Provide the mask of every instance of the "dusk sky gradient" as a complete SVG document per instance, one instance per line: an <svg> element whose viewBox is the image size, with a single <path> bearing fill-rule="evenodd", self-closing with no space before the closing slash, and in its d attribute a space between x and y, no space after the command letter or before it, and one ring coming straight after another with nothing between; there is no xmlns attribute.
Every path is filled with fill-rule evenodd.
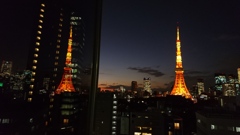
<svg viewBox="0 0 240 135"><path fill-rule="evenodd" d="M99 86L104 87L118 87L122 85L128 89L132 81L137 81L140 88L144 77L151 77L152 88L160 90L171 90L175 78L176 50L176 31L177 21L180 25L180 33L181 47L185 80L188 88L190 88L196 83L198 78L202 78L206 84L206 88L214 84L214 73L224 73L237 75L237 69L240 65L240 0L223 0L213 1L203 0L199 1L193 0L170 0L166 1L158 0L103 0L102 27L100 61L99 80ZM0 25L0 42L1 46L0 53L0 60L12 60L16 69L23 69L26 64L28 49L27 47L30 43L34 14L32 13L37 6L31 0L21 1L14 0L12 1L4 2L0 11L1 18Z"/></svg>

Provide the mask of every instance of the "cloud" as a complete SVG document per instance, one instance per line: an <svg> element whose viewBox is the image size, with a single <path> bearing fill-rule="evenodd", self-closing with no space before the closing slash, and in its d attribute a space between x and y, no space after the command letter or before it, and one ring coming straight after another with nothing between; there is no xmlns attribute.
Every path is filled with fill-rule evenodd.
<svg viewBox="0 0 240 135"><path fill-rule="evenodd" d="M135 70L139 72L140 73L145 73L156 77L160 77L164 75L165 75L165 74L157 70L153 69L150 67L142 67L144 68L136 67L128 67L128 69L133 70Z"/></svg>

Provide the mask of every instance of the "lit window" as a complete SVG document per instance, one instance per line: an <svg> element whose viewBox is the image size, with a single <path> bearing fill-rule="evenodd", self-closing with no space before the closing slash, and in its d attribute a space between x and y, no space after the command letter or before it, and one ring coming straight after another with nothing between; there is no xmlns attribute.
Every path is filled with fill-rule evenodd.
<svg viewBox="0 0 240 135"><path fill-rule="evenodd" d="M198 121L196 122L201 123L201 120L199 119L196 120Z"/></svg>
<svg viewBox="0 0 240 135"><path fill-rule="evenodd" d="M29 91L29 95L32 95L33 93L33 91Z"/></svg>
<svg viewBox="0 0 240 135"><path fill-rule="evenodd" d="M35 79L33 78L32 77L31 82L34 82Z"/></svg>
<svg viewBox="0 0 240 135"><path fill-rule="evenodd" d="M35 48L35 51L39 51L39 48Z"/></svg>
<svg viewBox="0 0 240 135"><path fill-rule="evenodd" d="M56 51L56 54L59 54L59 51Z"/></svg>
<svg viewBox="0 0 240 135"><path fill-rule="evenodd" d="M60 48L60 45L57 45L57 48Z"/></svg>
<svg viewBox="0 0 240 135"><path fill-rule="evenodd" d="M180 129L180 124L178 123L174 123L174 129Z"/></svg>
<svg viewBox="0 0 240 135"><path fill-rule="evenodd" d="M51 97L50 102L53 102L55 100L52 98Z"/></svg>
<svg viewBox="0 0 240 135"><path fill-rule="evenodd" d="M39 20L39 23L43 23L43 21L41 20Z"/></svg>
<svg viewBox="0 0 240 135"><path fill-rule="evenodd" d="M48 121L46 121L45 124L46 127L48 125Z"/></svg>
<svg viewBox="0 0 240 135"><path fill-rule="evenodd" d="M37 63L37 60L33 60L33 63Z"/></svg>
<svg viewBox="0 0 240 135"><path fill-rule="evenodd" d="M45 7L45 4L41 4L42 7Z"/></svg>
<svg viewBox="0 0 240 135"><path fill-rule="evenodd" d="M34 87L34 85L30 85L30 88L33 89Z"/></svg>
<svg viewBox="0 0 240 135"><path fill-rule="evenodd" d="M53 105L50 105L49 108L53 108Z"/></svg>
<svg viewBox="0 0 240 135"><path fill-rule="evenodd" d="M39 26L37 27L41 29L43 27L41 25L37 25Z"/></svg>
<svg viewBox="0 0 240 135"><path fill-rule="evenodd" d="M60 22L59 26L62 27L62 24Z"/></svg>
<svg viewBox="0 0 240 135"><path fill-rule="evenodd" d="M58 43L60 43L60 40L57 40Z"/></svg>
<svg viewBox="0 0 240 135"><path fill-rule="evenodd" d="M32 72L32 76L35 76L37 74L34 72Z"/></svg>
<svg viewBox="0 0 240 135"><path fill-rule="evenodd" d="M216 125L211 125L211 129L213 130L218 128L217 127Z"/></svg>
<svg viewBox="0 0 240 135"><path fill-rule="evenodd" d="M39 46L41 44L38 42L36 42L36 45Z"/></svg>
<svg viewBox="0 0 240 135"><path fill-rule="evenodd" d="M240 127L236 127L236 132L240 132Z"/></svg>
<svg viewBox="0 0 240 135"><path fill-rule="evenodd" d="M10 120L8 119L2 119L2 123L4 124L5 123L9 123Z"/></svg>
<svg viewBox="0 0 240 135"><path fill-rule="evenodd" d="M68 124L69 120L70 119L63 119L63 123L66 124Z"/></svg>
<svg viewBox="0 0 240 135"><path fill-rule="evenodd" d="M61 37L61 34L58 34L58 37Z"/></svg>
<svg viewBox="0 0 240 135"><path fill-rule="evenodd" d="M32 98L28 98L28 102L32 102Z"/></svg>
<svg viewBox="0 0 240 135"><path fill-rule="evenodd" d="M118 111L113 111L113 114L116 114L117 112Z"/></svg>
<svg viewBox="0 0 240 135"><path fill-rule="evenodd" d="M61 16L64 16L62 15L64 14L60 13Z"/></svg>
<svg viewBox="0 0 240 135"><path fill-rule="evenodd" d="M57 55L55 58L56 60L60 58L58 57Z"/></svg>
<svg viewBox="0 0 240 135"><path fill-rule="evenodd" d="M54 71L57 71L57 68L54 68Z"/></svg>
<svg viewBox="0 0 240 135"><path fill-rule="evenodd" d="M40 17L44 17L43 14L40 14Z"/></svg>
<svg viewBox="0 0 240 135"><path fill-rule="evenodd" d="M62 32L62 29L58 29L59 32Z"/></svg>
<svg viewBox="0 0 240 135"><path fill-rule="evenodd" d="M63 21L62 17L61 19L60 17L60 21Z"/></svg>
<svg viewBox="0 0 240 135"><path fill-rule="evenodd" d="M113 104L117 104L117 101L113 101Z"/></svg>
<svg viewBox="0 0 240 135"><path fill-rule="evenodd" d="M113 109L117 109L117 106L113 106Z"/></svg>
<svg viewBox="0 0 240 135"><path fill-rule="evenodd" d="M38 35L37 38L39 41L41 39Z"/></svg>
<svg viewBox="0 0 240 135"><path fill-rule="evenodd" d="M32 69L36 70L36 66L32 66Z"/></svg>
<svg viewBox="0 0 240 135"><path fill-rule="evenodd" d="M58 74L54 74L53 77L56 77L57 75Z"/></svg>
<svg viewBox="0 0 240 135"><path fill-rule="evenodd" d="M44 12L44 9L40 9L41 12Z"/></svg>
<svg viewBox="0 0 240 135"><path fill-rule="evenodd" d="M134 132L134 135L141 135L141 132Z"/></svg>
<svg viewBox="0 0 240 135"><path fill-rule="evenodd" d="M38 54L34 54L34 57L38 57Z"/></svg>
<svg viewBox="0 0 240 135"><path fill-rule="evenodd" d="M37 31L38 34L41 34L41 31Z"/></svg>

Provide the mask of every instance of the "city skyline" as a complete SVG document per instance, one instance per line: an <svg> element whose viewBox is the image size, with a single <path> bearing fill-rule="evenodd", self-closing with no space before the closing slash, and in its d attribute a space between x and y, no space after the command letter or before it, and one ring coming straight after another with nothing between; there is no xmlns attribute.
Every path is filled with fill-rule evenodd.
<svg viewBox="0 0 240 135"><path fill-rule="evenodd" d="M221 0L218 3L206 1L193 2L189 0L182 2L176 1L160 2L156 0L149 2L141 0L139 1L127 1L129 2L117 1L103 0L102 36L101 45L99 79L99 86L117 87L121 85L130 87L132 81L137 81L141 88L144 77L151 77L152 88L164 90L169 90L173 83L175 75L176 31L176 21L180 22L180 37L181 41L184 73L187 86L190 88L200 78L213 85L213 81L214 73L219 72L229 74L237 74L238 62L240 56L239 52L240 30L239 6L239 2L235 1L228 2ZM34 2L30 1L24 3L17 2L13 5L12 1L3 3L7 6L3 7L1 13L5 21L1 21L1 38L0 40L3 45L1 51L0 60L6 60L13 61L13 66L19 65L18 69L24 69L25 61L27 58L28 45L30 44L32 23L31 17L34 15L30 12L35 8L28 5L34 5ZM21 8L17 8L18 4L22 4ZM26 21L23 21L22 15Z"/></svg>

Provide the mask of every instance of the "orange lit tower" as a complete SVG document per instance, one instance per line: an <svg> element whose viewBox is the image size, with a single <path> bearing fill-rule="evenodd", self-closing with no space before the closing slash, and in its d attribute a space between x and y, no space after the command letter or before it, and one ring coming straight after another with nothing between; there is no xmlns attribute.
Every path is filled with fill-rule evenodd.
<svg viewBox="0 0 240 135"><path fill-rule="evenodd" d="M65 64L66 66L64 68L64 72L60 83L58 87L55 92L57 94L59 94L63 92L75 92L75 89L72 82L72 75L71 70L72 70L71 66L72 66L71 62L72 56L72 27L70 27L70 34L68 42L68 46L67 51Z"/></svg>
<svg viewBox="0 0 240 135"><path fill-rule="evenodd" d="M170 94L171 95L181 95L185 97L186 98L192 98L192 97L186 86L184 78L184 74L183 74L184 72L183 68L182 63L181 48L180 41L179 26L177 26L177 31L176 48L177 48L176 53L176 67L175 71L176 73L174 86Z"/></svg>

